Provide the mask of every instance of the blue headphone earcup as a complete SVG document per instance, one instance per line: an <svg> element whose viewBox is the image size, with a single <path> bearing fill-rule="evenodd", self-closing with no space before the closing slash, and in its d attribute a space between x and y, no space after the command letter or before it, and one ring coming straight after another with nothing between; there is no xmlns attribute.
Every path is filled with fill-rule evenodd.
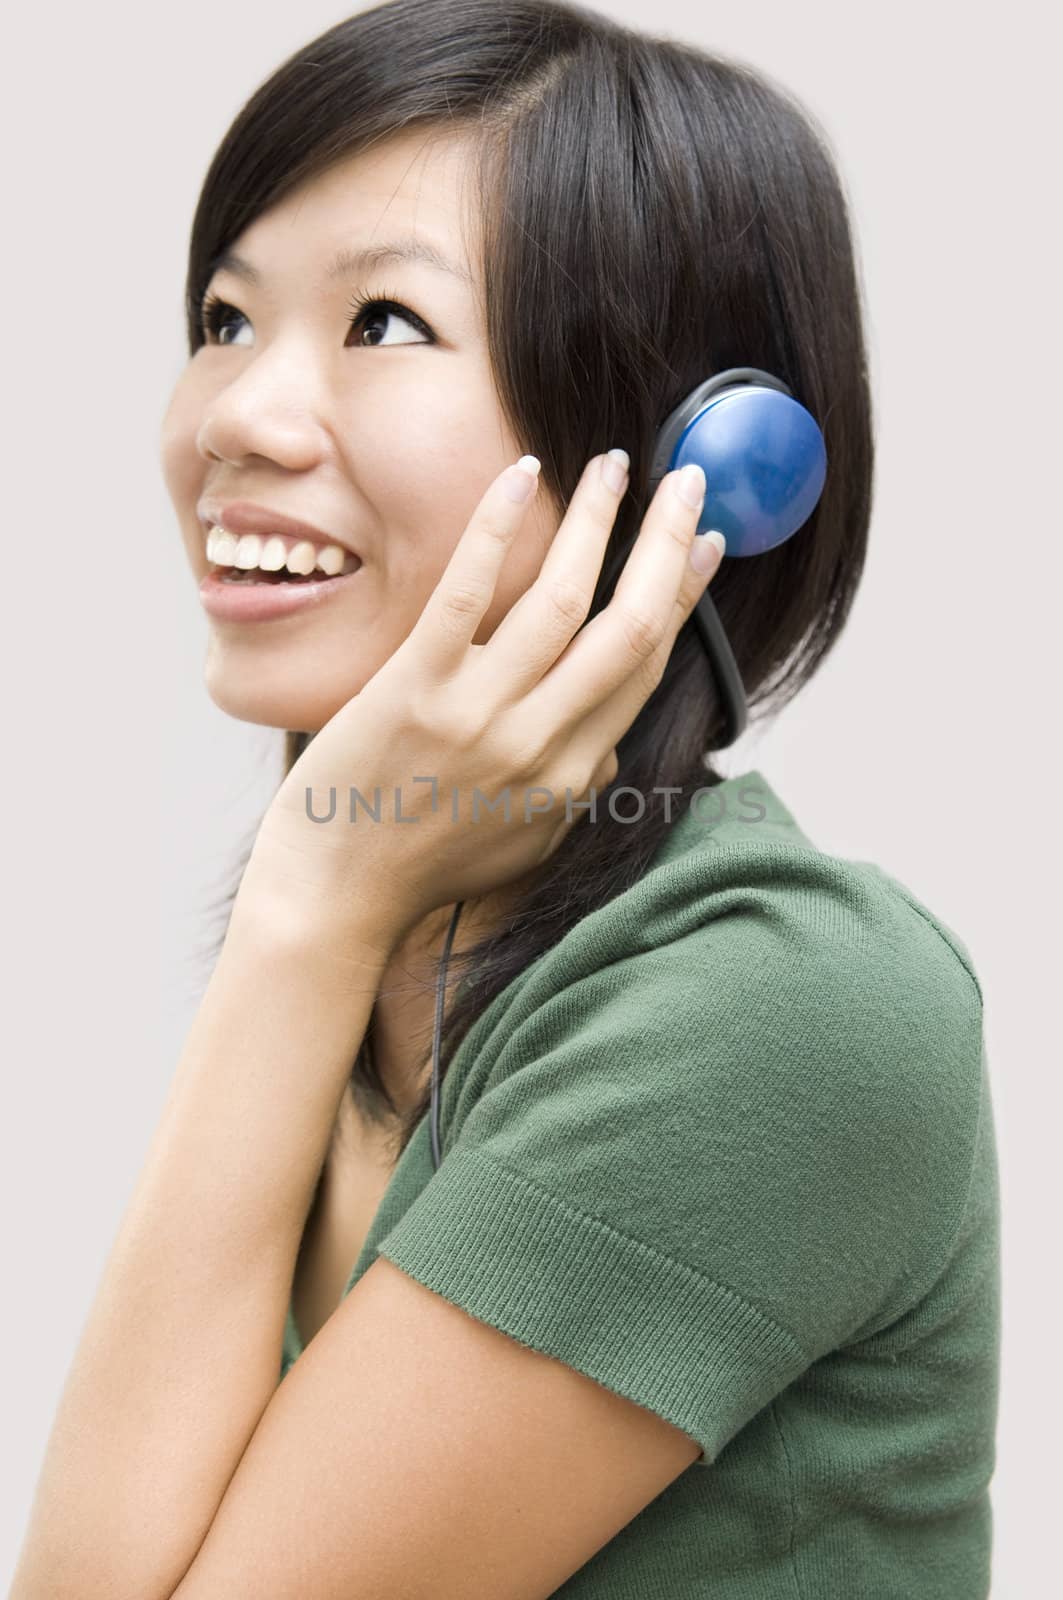
<svg viewBox="0 0 1063 1600"><path fill-rule="evenodd" d="M696 462L705 471L707 491L697 531L715 528L725 535L727 558L758 555L786 541L807 521L820 497L825 480L827 460L823 434L809 411L789 395L755 384L745 384L714 395L682 432L671 458L668 471Z"/></svg>

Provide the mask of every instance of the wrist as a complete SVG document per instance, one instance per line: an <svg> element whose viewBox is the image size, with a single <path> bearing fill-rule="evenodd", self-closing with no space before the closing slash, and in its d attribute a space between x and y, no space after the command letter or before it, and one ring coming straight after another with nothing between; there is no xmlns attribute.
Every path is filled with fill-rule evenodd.
<svg viewBox="0 0 1063 1600"><path fill-rule="evenodd" d="M402 928L380 910L387 902L381 897L369 900L364 896L341 896L334 885L322 882L308 870L304 858L283 848L275 839L259 836L247 862L233 906L228 932L298 959L304 956L346 967L382 970L401 939Z"/></svg>

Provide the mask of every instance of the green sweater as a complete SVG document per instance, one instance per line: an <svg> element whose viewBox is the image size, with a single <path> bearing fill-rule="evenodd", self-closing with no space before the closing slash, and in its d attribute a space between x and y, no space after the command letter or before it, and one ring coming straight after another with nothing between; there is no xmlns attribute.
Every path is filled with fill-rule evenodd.
<svg viewBox="0 0 1063 1600"><path fill-rule="evenodd" d="M995 1139L978 982L963 943L900 884L871 863L828 856L813 845L758 771L727 780L679 814L644 877L537 958L479 1017L448 1066L441 1095L442 1167L433 1174L427 1117L399 1160L345 1292L380 1255L474 1316L645 1406L698 1440L704 1454L556 1592L596 1600L983 1600L989 1589L999 1345L999 1206ZM281 1377L302 1349L289 1308Z"/></svg>

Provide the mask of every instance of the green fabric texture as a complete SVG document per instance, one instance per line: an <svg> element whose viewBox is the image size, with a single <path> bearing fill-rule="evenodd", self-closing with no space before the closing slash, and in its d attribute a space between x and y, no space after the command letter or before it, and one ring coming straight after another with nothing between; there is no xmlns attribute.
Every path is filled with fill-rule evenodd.
<svg viewBox="0 0 1063 1600"><path fill-rule="evenodd" d="M966 947L903 886L875 865L824 854L805 835L759 771L708 788L674 823L645 875L534 961L475 1022L445 1073L441 1101L442 1166L433 1174L427 1117L397 1164L345 1293L380 1255L472 1315L657 1413L700 1443L702 1456L556 1592L586 1600L898 1600L981 1600L989 1594L1000 1331L999 1197L996 1147L979 985ZM289 1306L280 1377L302 1352Z"/></svg>

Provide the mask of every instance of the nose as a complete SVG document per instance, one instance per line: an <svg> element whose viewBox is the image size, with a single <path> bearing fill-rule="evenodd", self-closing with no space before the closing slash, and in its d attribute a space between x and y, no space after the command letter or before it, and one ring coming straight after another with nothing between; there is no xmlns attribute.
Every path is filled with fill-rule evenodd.
<svg viewBox="0 0 1063 1600"><path fill-rule="evenodd" d="M240 465L250 457L266 458L292 471L304 471L318 463L327 447L327 433L320 420L321 414L310 365L275 346L251 362L207 403L196 436L197 449L205 458Z"/></svg>

